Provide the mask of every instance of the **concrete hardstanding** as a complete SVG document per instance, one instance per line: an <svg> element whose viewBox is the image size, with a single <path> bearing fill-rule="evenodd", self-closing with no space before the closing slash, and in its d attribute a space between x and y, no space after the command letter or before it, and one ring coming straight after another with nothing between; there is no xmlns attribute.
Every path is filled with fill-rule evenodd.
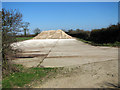
<svg viewBox="0 0 120 90"><path fill-rule="evenodd" d="M37 65L29 64L29 60L33 60L33 62L40 61L44 61L41 64L41 66L48 67L62 67L74 65L85 64L85 63L98 62L102 61L118 59L118 48L110 47L106 47L92 46L84 43L75 39L37 39L33 40L29 40L21 42L20 42L13 44L14 48L17 48L22 49L25 53L22 54L39 54L40 56L33 58L26 60L26 58L21 60L22 59L14 60L16 62L20 62L22 61L27 62L29 67L35 66ZM35 60L36 59L38 60Z"/></svg>
<svg viewBox="0 0 120 90"><path fill-rule="evenodd" d="M92 46L84 43L75 39L36 39L34 40L29 40L12 44L14 48L18 48L23 50L23 55L30 55L35 56L37 57L29 58L23 58L15 60L13 60L14 63L21 64L27 67L64 67L65 70L61 71L56 75L58 76L53 76L52 78L44 79L47 81L40 82L37 83L33 82L32 88L104 88L117 87L118 83L118 48L110 47L106 47Z"/></svg>

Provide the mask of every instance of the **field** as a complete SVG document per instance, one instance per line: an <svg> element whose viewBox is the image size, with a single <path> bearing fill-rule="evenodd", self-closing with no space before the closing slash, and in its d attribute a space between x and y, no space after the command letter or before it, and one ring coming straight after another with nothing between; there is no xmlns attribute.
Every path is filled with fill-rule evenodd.
<svg viewBox="0 0 120 90"><path fill-rule="evenodd" d="M16 37L17 41L22 41L32 39L34 37Z"/></svg>

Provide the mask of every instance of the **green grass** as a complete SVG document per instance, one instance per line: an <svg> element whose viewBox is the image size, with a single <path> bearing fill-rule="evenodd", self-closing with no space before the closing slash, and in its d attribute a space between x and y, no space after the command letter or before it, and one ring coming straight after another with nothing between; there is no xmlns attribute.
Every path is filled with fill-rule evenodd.
<svg viewBox="0 0 120 90"><path fill-rule="evenodd" d="M17 39L16 37L17 41L22 41L32 39L34 37L17 37Z"/></svg>
<svg viewBox="0 0 120 90"><path fill-rule="evenodd" d="M116 47L120 47L120 42L117 42L117 41L114 43L108 43L100 44L89 41L88 41L81 39L77 39L85 43L87 43L94 46L105 46Z"/></svg>
<svg viewBox="0 0 120 90"><path fill-rule="evenodd" d="M38 67L34 68L24 68L23 66L19 65L16 66L22 71L20 72L13 73L8 76L4 77L2 83L3 88L10 88L19 87L23 87L27 84L28 84L34 80L40 80L44 77L49 73L51 72L55 72L56 70L56 68L36 68Z"/></svg>

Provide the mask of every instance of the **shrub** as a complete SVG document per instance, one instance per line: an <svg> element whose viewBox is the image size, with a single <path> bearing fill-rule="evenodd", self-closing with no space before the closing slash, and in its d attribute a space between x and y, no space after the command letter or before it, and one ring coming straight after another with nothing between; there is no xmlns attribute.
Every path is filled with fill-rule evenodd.
<svg viewBox="0 0 120 90"><path fill-rule="evenodd" d="M107 28L98 29L92 30L90 36L90 40L96 43L113 43L117 41L120 41L120 37L119 24L117 25L112 25Z"/></svg>
<svg viewBox="0 0 120 90"><path fill-rule="evenodd" d="M10 10L2 9L2 55L3 59L2 57L3 62L2 66L3 72L4 74L4 71L8 72L9 71L13 69L11 69L12 67L10 63L10 59L16 52L16 51L12 49L11 44L12 43L16 41L16 37L15 39L16 33L20 31L19 29L21 24L22 18L22 14L16 10L12 10L12 9ZM7 69L8 71L6 71Z"/></svg>
<svg viewBox="0 0 120 90"><path fill-rule="evenodd" d="M90 31L86 31L78 29L74 30L75 31L70 30L69 29L68 34L72 36L72 37L76 37L81 39L88 40L90 35Z"/></svg>

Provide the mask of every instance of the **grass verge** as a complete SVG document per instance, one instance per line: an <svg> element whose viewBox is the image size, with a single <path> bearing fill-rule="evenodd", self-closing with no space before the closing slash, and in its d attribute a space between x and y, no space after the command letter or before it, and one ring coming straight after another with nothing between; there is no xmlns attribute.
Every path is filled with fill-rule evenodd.
<svg viewBox="0 0 120 90"><path fill-rule="evenodd" d="M32 39L34 37L16 37L17 41L22 41Z"/></svg>
<svg viewBox="0 0 120 90"><path fill-rule="evenodd" d="M13 88L24 87L25 85L30 83L35 80L40 80L44 77L49 73L52 72L56 72L56 69L58 68L37 68L39 67L31 68L25 68L21 65L17 65L15 66L21 70L20 72L11 73L9 76L6 76L3 78L2 85L3 88Z"/></svg>
<svg viewBox="0 0 120 90"><path fill-rule="evenodd" d="M83 41L81 42L87 43L94 46L105 46L116 47L120 47L120 42L117 42L117 41L114 43L105 43L101 44L95 43L91 41L87 41L82 39L76 39L81 41Z"/></svg>

